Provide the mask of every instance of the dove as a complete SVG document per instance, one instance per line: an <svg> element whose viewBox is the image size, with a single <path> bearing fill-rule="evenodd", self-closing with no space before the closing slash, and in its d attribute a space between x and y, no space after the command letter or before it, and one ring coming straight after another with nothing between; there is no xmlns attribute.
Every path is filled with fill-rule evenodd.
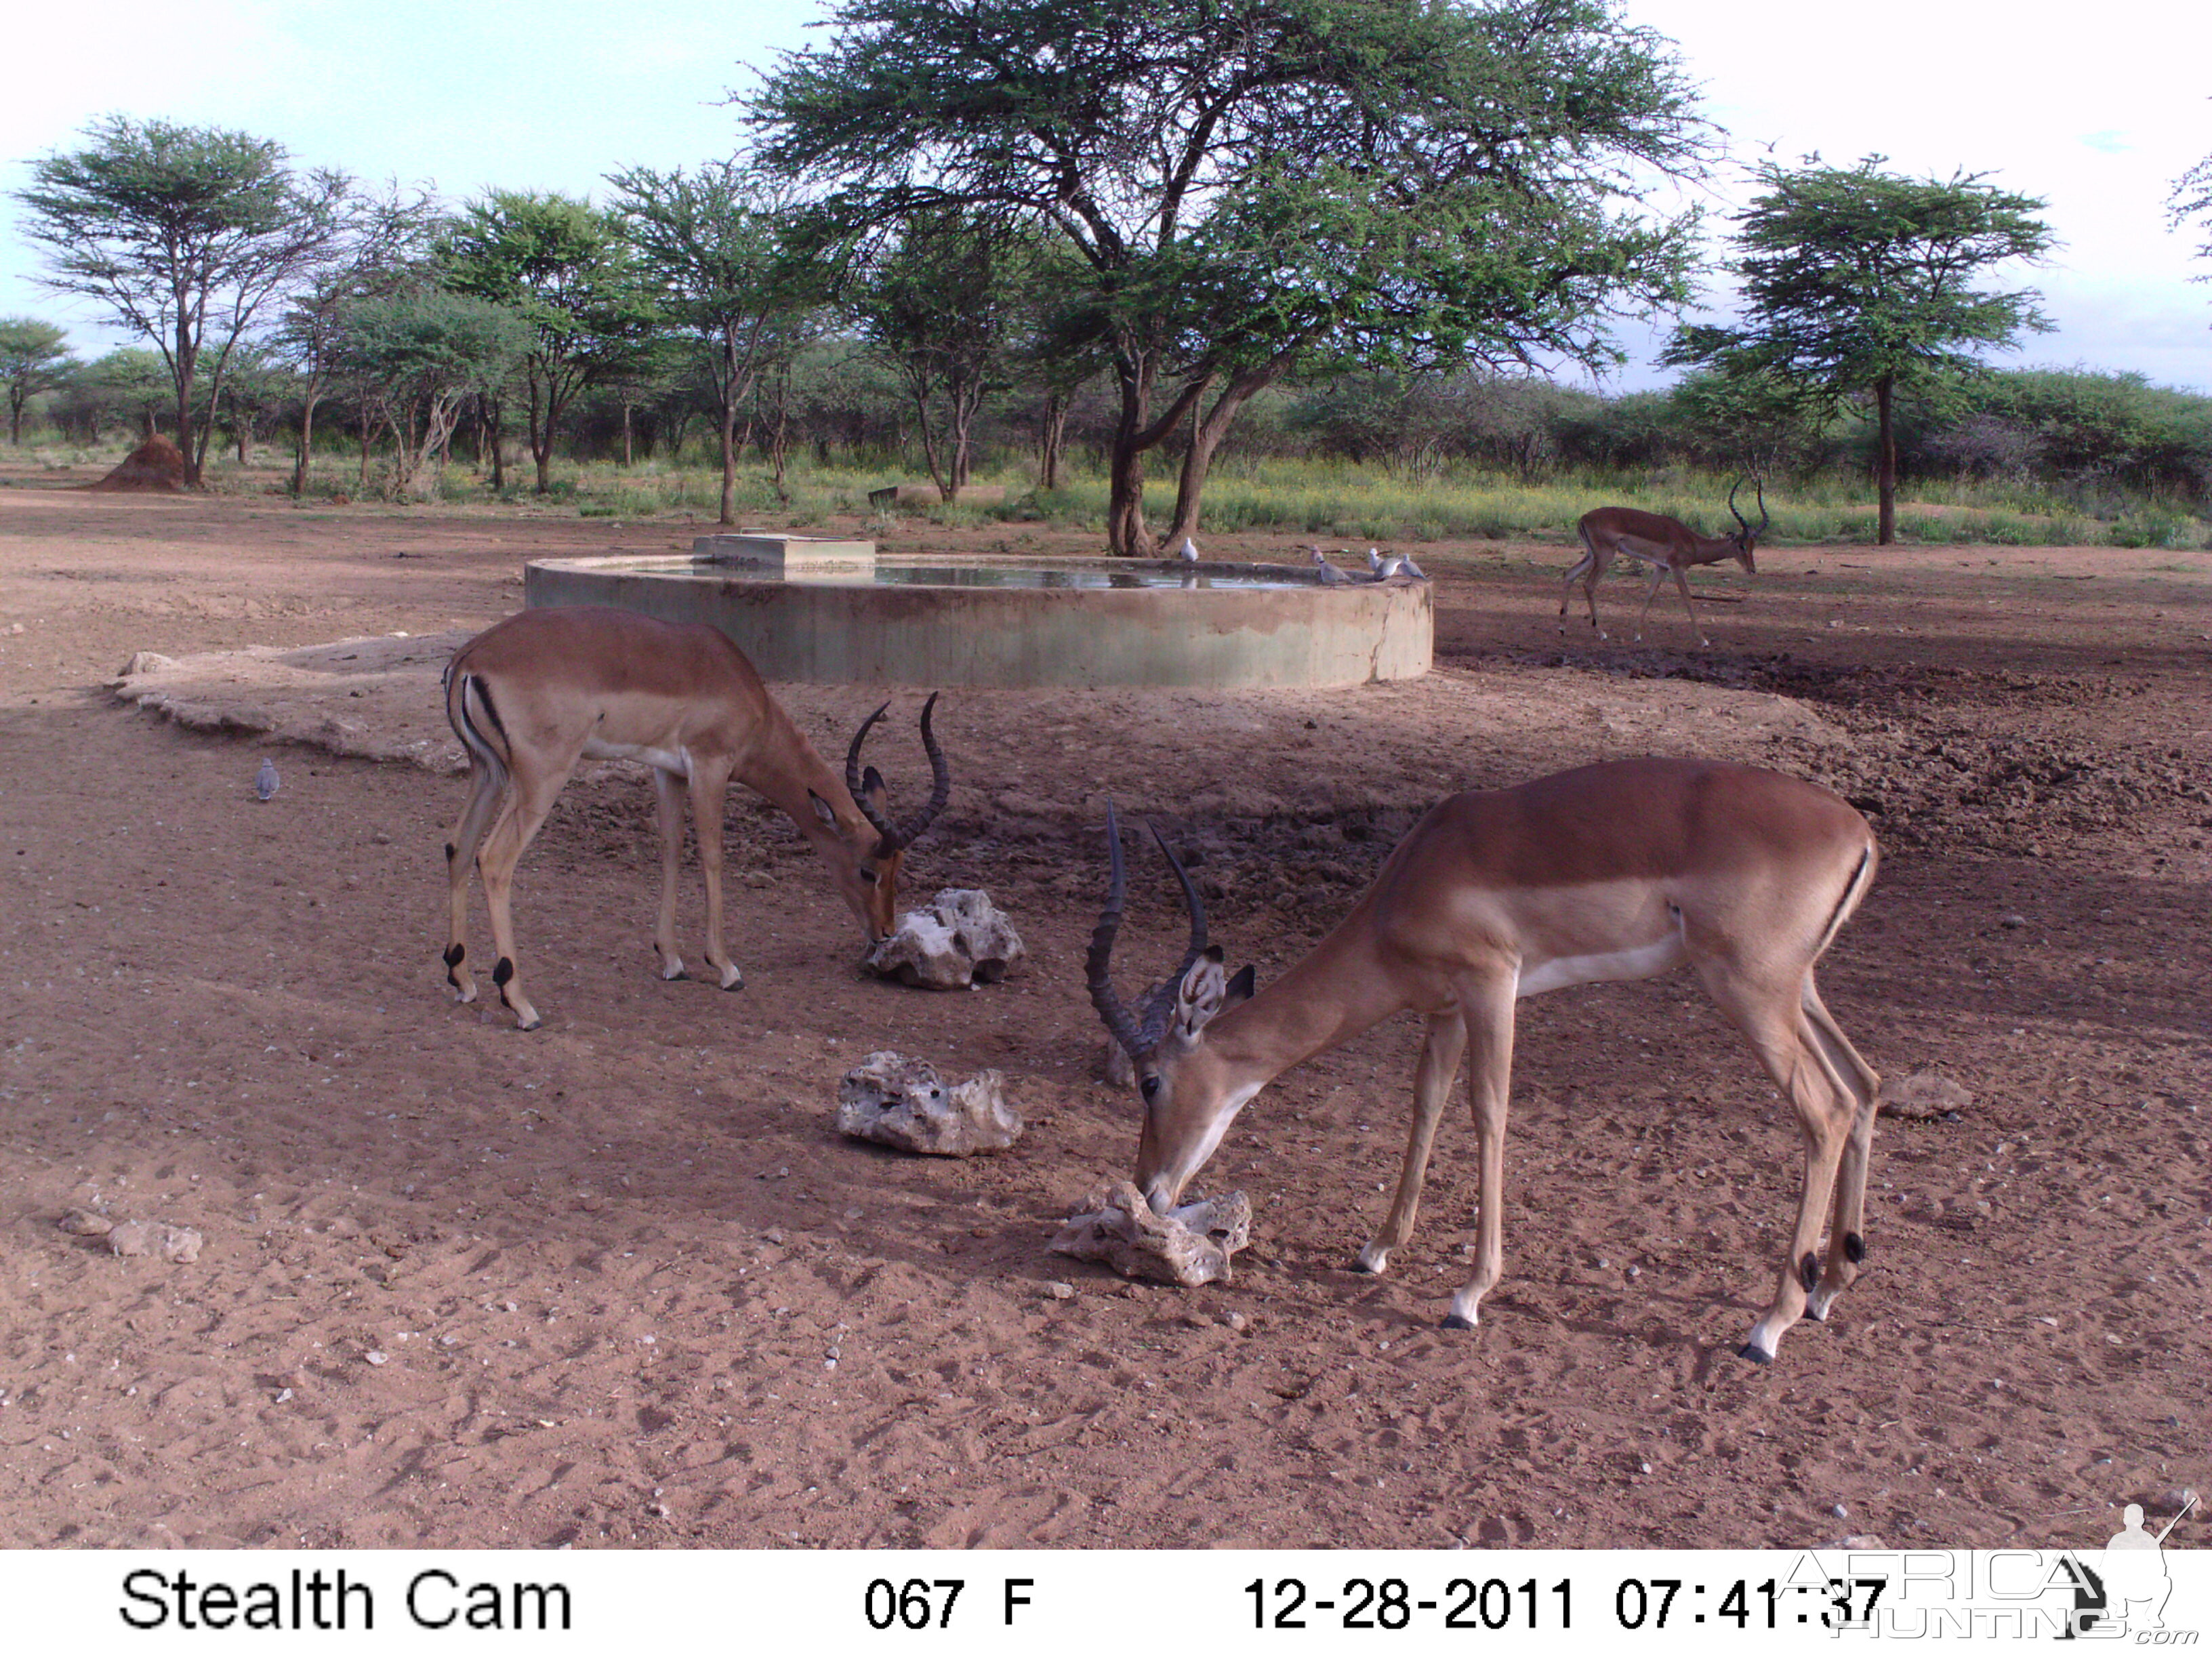
<svg viewBox="0 0 2212 1659"><path fill-rule="evenodd" d="M1321 573L1320 579L1322 585L1335 585L1344 583L1347 579L1345 573L1330 564L1323 550L1316 545L1310 549L1311 559Z"/></svg>
<svg viewBox="0 0 2212 1659"><path fill-rule="evenodd" d="M1200 556L1193 539L1187 535L1178 550L1178 557L1182 561L1188 562L1195 562L1199 561Z"/></svg>
<svg viewBox="0 0 2212 1659"><path fill-rule="evenodd" d="M264 757L254 780L254 787L258 799L264 802L274 797L281 787L277 770L271 759Z"/></svg>

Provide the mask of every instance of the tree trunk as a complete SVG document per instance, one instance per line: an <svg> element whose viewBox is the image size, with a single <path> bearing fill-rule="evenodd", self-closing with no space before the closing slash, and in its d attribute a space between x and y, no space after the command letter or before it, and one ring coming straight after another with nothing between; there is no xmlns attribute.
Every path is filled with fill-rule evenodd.
<svg viewBox="0 0 2212 1659"><path fill-rule="evenodd" d="M1183 538L1194 536L1199 520L1200 502L1213 455L1246 401L1278 379L1289 362L1286 355L1261 368L1248 371L1234 378L1206 416L1194 422L1189 446L1183 460L1174 522L1164 540L1170 545L1178 545Z"/></svg>
<svg viewBox="0 0 2212 1659"><path fill-rule="evenodd" d="M1146 527L1143 506L1144 454L1158 445L1182 423L1211 385L1214 375L1210 370L1187 382L1167 410L1147 424L1146 419L1152 388L1155 359L1149 350L1126 349L1117 355L1115 371L1123 397L1109 459L1109 547L1114 556L1139 557L1154 556L1159 549Z"/></svg>
<svg viewBox="0 0 2212 1659"><path fill-rule="evenodd" d="M15 389L11 387L9 401L10 410L10 442L12 447L20 447L21 416L26 398L17 394Z"/></svg>
<svg viewBox="0 0 2212 1659"><path fill-rule="evenodd" d="M720 461L720 484L717 524L726 526L734 525L733 495L737 453L737 409L735 398L732 396L725 400L720 414L719 438Z"/></svg>
<svg viewBox="0 0 2212 1659"><path fill-rule="evenodd" d="M1895 539L1896 453L1893 417L1893 375L1883 374L1875 385L1878 417L1879 454L1877 466L1878 509L1878 545L1893 545Z"/></svg>
<svg viewBox="0 0 2212 1659"><path fill-rule="evenodd" d="M503 443L503 407L496 398L485 399L484 420L490 456L490 483L495 496L503 494L505 487Z"/></svg>
<svg viewBox="0 0 2212 1659"><path fill-rule="evenodd" d="M310 471L314 413L321 394L319 375L311 375L303 400L299 443L290 493L295 500L303 495Z"/></svg>
<svg viewBox="0 0 2212 1659"><path fill-rule="evenodd" d="M632 405L625 400L622 407L623 450L623 465L626 470L633 465Z"/></svg>
<svg viewBox="0 0 2212 1659"><path fill-rule="evenodd" d="M1044 491L1057 490L1066 425L1073 400L1068 393L1054 392L1048 393L1040 433L1039 454L1039 489Z"/></svg>

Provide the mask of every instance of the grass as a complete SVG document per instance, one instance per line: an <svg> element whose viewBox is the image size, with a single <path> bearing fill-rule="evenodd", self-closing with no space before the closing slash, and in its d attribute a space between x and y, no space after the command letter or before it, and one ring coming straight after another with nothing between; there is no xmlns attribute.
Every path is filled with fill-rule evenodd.
<svg viewBox="0 0 2212 1659"><path fill-rule="evenodd" d="M1533 483L1509 475L1458 468L1419 481L1340 460L1231 457L1216 466L1206 493L1202 532L1259 532L1320 541L1419 544L1446 540L1571 540L1578 516L1595 504L1625 505L1667 514L1713 535L1734 526L1726 507L1729 477L1671 468L1650 473L1576 472ZM2168 499L2111 500L2091 508L2045 484L1962 479L1914 481L1897 508L1899 541L1919 545L2091 545L2195 550L2212 546L2212 522L2203 502ZM507 488L495 499L486 478L458 464L446 470L438 500L454 504L491 501L627 521L667 516L709 520L719 507L719 466L696 449L677 460L559 462L542 496L530 465L508 470ZM803 526L872 514L868 491L917 470L896 463L823 466L795 455L781 497L758 464L740 470L732 501L738 520ZM1005 506L933 505L901 519L957 527L1011 521L1104 532L1109 490L1103 473L1069 470L1058 489L1041 493L1025 466L982 467L975 482L1007 486ZM1771 543L1872 543L1876 512L1864 480L1831 476L1778 485L1767 494ZM248 472L210 456L212 487L256 493L288 471L289 460L270 447ZM22 459L41 466L112 465L124 451L27 446ZM325 497L352 493L357 463L321 454L311 494ZM1173 467L1160 464L1145 491L1148 519L1164 525L1175 502ZM380 494L374 465L368 496Z"/></svg>

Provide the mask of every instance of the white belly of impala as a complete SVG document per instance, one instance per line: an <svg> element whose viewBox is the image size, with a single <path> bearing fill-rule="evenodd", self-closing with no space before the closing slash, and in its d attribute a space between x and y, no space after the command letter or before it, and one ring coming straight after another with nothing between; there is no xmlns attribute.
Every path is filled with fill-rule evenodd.
<svg viewBox="0 0 2212 1659"><path fill-rule="evenodd" d="M685 779L690 776L691 768L688 750L679 748L672 750L647 744L612 743L596 738L587 738L581 751L585 757L598 760L634 760Z"/></svg>
<svg viewBox="0 0 2212 1659"><path fill-rule="evenodd" d="M1540 960L1524 957L1518 977L1516 997L1524 998L1577 984L1632 980L1652 976L1680 966L1687 960L1687 952L1679 933L1672 933L1654 943L1603 953L1558 957Z"/></svg>

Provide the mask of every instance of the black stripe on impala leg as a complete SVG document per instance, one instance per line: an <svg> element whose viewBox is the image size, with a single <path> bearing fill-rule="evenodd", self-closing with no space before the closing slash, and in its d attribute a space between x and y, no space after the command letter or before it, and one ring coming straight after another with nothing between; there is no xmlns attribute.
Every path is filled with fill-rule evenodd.
<svg viewBox="0 0 2212 1659"><path fill-rule="evenodd" d="M1863 1261L1866 1254L1866 1243L1862 1235L1852 1231L1846 1233L1844 1242L1844 1254L1848 1261L1855 1265Z"/></svg>
<svg viewBox="0 0 2212 1659"><path fill-rule="evenodd" d="M1799 1278L1805 1290L1809 1292L1817 1286L1820 1273L1820 1263L1816 1253L1808 1251L1802 1259L1798 1267Z"/></svg>

